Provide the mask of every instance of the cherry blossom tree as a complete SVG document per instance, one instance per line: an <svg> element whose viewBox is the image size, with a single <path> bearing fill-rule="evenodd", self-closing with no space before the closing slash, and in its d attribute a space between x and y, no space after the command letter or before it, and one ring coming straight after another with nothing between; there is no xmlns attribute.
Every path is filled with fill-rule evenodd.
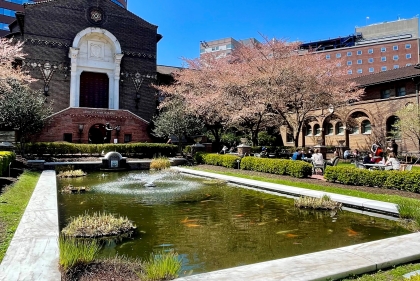
<svg viewBox="0 0 420 281"><path fill-rule="evenodd" d="M256 42L252 44L239 46L232 53L225 56L206 54L195 60L185 60L188 68L177 73L175 77L176 82L168 87L160 87L162 91L173 95L182 96L186 102L186 107L199 117L222 122L224 126L235 126L250 132L253 145L257 144L257 138L258 132L268 127L284 125L292 132L295 146L298 146L299 135L305 120L309 115L313 116L317 110L323 108L344 106L350 101L357 101L364 92L353 82L347 80L344 74L345 69L337 65L338 61L330 62L313 52L299 50L299 42L290 43L284 40L269 40L265 38L263 43Z"/></svg>

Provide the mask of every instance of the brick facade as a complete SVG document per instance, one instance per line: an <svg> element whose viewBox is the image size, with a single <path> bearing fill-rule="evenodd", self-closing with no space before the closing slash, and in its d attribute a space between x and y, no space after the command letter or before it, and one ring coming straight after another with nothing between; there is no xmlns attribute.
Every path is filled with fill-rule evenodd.
<svg viewBox="0 0 420 281"><path fill-rule="evenodd" d="M69 56L69 51L78 33L90 27L105 30L117 38L123 55L120 66L122 74L119 83L119 111L108 111L117 114L123 114L121 110L129 112L139 120L144 120L139 122L121 124L121 135L133 131L133 141L139 141L148 140L146 128L156 111L156 90L150 86L156 82L156 61L157 43L161 37L157 32L157 26L150 24L127 10L109 1L100 1L99 7L103 13L100 23L92 22L89 17L89 9L96 6L96 1L82 0L57 0L25 5L24 14L17 14L17 21L12 34L16 39L25 41L24 50L27 55L23 63L23 69L31 74L37 81L31 84L32 89L44 91L46 80L43 70L46 63L50 64L53 70L48 86L48 100L53 101L53 113L61 112L69 108L70 102L71 68L71 60ZM40 134L37 141L63 141L63 133L62 124L66 124L66 127L76 128L81 121L76 118L69 118L66 114L61 113L54 117L53 125L46 129L46 135ZM140 74L143 79L141 86L136 88L133 78L136 73ZM85 124L104 123L109 120L105 117L103 120L97 119ZM81 142L87 142L87 137L83 137ZM54 130L52 126L60 127ZM132 126L139 125L137 129ZM141 134L136 132L142 130ZM56 131L57 135L51 133ZM70 121L74 123L65 123Z"/></svg>
<svg viewBox="0 0 420 281"><path fill-rule="evenodd" d="M353 149L368 150L375 139L380 138L383 142L390 139L390 128L396 117L396 112L405 106L409 103L418 104L419 102L418 92L420 85L420 69L411 66L406 68L391 70L385 73L374 74L363 77L355 78L356 83L358 81L361 87L365 87L365 93L361 100L348 105L345 109L338 109L331 116L325 109L323 115L321 110L317 110L312 112L311 116L308 116L308 122L300 133L299 140L299 146L304 147L311 147L318 144L319 140L323 145L332 146L339 146L341 140L346 147ZM420 151L419 143L406 138L397 138L396 141L399 146L399 151L416 152ZM294 146L294 142L287 142L287 132L285 128L281 128L281 134L286 146ZM405 89L404 96L398 96L398 89ZM383 90L389 90L389 97L383 96ZM406 72L405 77L398 76L398 73ZM356 130L350 130L349 126L355 126ZM366 124L370 124L370 129L365 126ZM381 82L381 76L386 76ZM342 124L341 129L338 123ZM311 129L309 134L308 127Z"/></svg>

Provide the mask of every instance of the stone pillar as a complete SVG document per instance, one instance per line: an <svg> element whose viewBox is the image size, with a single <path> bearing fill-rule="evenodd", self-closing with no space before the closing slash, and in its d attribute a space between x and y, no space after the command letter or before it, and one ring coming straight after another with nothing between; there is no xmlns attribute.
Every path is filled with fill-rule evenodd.
<svg viewBox="0 0 420 281"><path fill-rule="evenodd" d="M70 107L79 107L78 95L77 94L78 90L77 83L77 59L79 52L79 48L76 48L70 47L69 56L70 59L71 57L71 72L70 93Z"/></svg>
<svg viewBox="0 0 420 281"><path fill-rule="evenodd" d="M240 156L250 155L251 153L251 146L240 144L242 145L237 146L238 154Z"/></svg>

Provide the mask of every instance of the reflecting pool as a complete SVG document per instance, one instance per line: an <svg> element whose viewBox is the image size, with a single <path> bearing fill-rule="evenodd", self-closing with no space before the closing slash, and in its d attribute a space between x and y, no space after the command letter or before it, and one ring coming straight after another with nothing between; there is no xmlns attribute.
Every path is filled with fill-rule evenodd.
<svg viewBox="0 0 420 281"><path fill-rule="evenodd" d="M58 190L69 184L76 187L85 186L91 190L83 194L59 194L58 199L61 230L65 226L69 218L86 213L101 212L106 211L132 220L138 227L136 234L119 242L109 243L101 253L106 256L117 254L145 259L153 252L175 250L183 260L182 274L193 274L298 255L382 239L409 233L394 221L347 211L332 212L328 211L299 210L294 207L292 198L273 195L258 191L225 184L220 181L189 176L168 170L163 172L143 171L117 172L109 173L97 172L89 173L86 177L70 179L58 179Z"/></svg>

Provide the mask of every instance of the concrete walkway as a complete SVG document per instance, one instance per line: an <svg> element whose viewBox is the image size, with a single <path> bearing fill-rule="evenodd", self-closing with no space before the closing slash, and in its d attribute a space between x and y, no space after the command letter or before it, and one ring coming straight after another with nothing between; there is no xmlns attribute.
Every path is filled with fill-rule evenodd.
<svg viewBox="0 0 420 281"><path fill-rule="evenodd" d="M352 274L360 274L391 267L391 266L418 260L420 259L420 232L386 239L350 246L303 255L226 269L175 279L179 281L194 281L198 280L215 281L237 281L250 280L257 281L300 280L304 281L313 280L332 280L346 277ZM341 202L349 206L360 208L362 212L377 211L395 216L399 214L395 204L311 190L238 178L177 167L171 167L175 170L194 175L220 179L233 183L291 195L301 195L319 197L328 194L333 200Z"/></svg>
<svg viewBox="0 0 420 281"><path fill-rule="evenodd" d="M54 281L61 280L61 275L58 268L59 257L58 240L59 230L56 180L56 172L50 170L42 173L33 193L4 258L0 266L0 281Z"/></svg>

